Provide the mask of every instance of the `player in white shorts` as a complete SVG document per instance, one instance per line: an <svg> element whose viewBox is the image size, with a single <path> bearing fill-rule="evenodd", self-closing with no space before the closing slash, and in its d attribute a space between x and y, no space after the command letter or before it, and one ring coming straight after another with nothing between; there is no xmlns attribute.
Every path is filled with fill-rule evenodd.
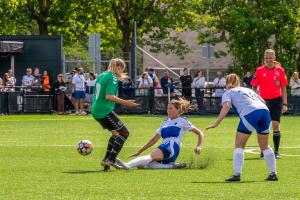
<svg viewBox="0 0 300 200"><path fill-rule="evenodd" d="M203 133L184 118L181 117L181 114L188 111L190 107L189 101L182 99L177 100L173 99L168 105L167 112L169 117L161 124L160 128L156 130L156 135L152 138L141 148L135 153L130 156L137 156L155 144L161 137L163 141L161 145L160 145L148 155L138 157L134 159L127 163L120 163L120 165L127 169L136 167L140 168L151 169L162 169L183 168L186 166L184 163L180 164L174 164L179 154L181 145L182 138L185 132L190 131L194 132L198 137L198 141L196 146L194 150L196 154L200 154L204 138Z"/></svg>
<svg viewBox="0 0 300 200"><path fill-rule="evenodd" d="M240 87L240 81L239 77L235 74L229 74L226 78L226 87L227 91L223 94L222 99L222 103L223 107L216 121L211 125L206 128L207 129L214 128L218 126L223 119L227 114L232 107L239 116L241 118L238 126L235 143L235 148L233 157L234 167L234 175L225 181L240 181L240 177L244 160L244 149L247 141L250 136L252 131L255 131L257 134L258 143L262 152L265 154L264 158L269 169L270 174L266 180L274 181L278 179L276 173L276 162L275 158L274 153L268 144L269 131L271 120L269 111L263 99L251 89Z"/></svg>

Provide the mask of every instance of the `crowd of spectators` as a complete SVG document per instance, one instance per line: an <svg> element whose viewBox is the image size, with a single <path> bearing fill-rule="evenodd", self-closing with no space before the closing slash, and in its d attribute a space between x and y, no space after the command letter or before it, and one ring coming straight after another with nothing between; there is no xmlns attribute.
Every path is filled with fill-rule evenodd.
<svg viewBox="0 0 300 200"><path fill-rule="evenodd" d="M183 68L183 74L180 76L179 81L174 83L174 79L168 70L164 70L161 79L153 68L145 68L138 79L136 83L128 76L119 81L118 88L119 92L119 96L123 97L146 96L152 95L157 96L166 96L169 94L172 96L178 95L188 99L195 95L199 111L203 110L203 96L208 95L214 97L221 97L225 91L225 79L222 72L218 71L216 76L211 83L208 83L203 75L203 70L197 70L191 77L189 68ZM58 114L72 113L76 115L84 115L89 113L90 111L93 98L93 93L96 80L96 75L90 72L88 76L84 76L84 71L82 67L72 70L70 79L65 82L63 74L58 74L55 81L51 84L51 78L45 69L41 75L39 68L34 68L33 73L32 72L32 68L27 68L26 73L19 84L19 89L24 92L50 92L54 93L55 101L55 109ZM0 92L14 92L15 90L17 81L11 69L4 74L3 78L0 78ZM300 96L300 82L298 72L294 72L290 79L291 96ZM251 88L251 81L253 77L251 72L247 71L241 80L244 87ZM7 109L2 109L1 113L8 113ZM7 104L7 99L6 97L1 101ZM181 83L175 87L174 85L179 83Z"/></svg>

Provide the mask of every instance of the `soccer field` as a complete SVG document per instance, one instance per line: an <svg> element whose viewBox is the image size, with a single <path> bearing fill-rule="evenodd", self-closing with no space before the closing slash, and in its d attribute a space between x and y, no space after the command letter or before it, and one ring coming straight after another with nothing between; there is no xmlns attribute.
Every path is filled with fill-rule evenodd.
<svg viewBox="0 0 300 200"><path fill-rule="evenodd" d="M99 162L104 155L108 138L110 136L109 132L103 130L91 116L19 115L21 116L0 116L0 199L71 199L175 199L300 199L300 117L286 116L282 117L282 138L281 149L282 159L276 161L279 181L275 182L263 181L269 174L264 160L259 158L255 133L249 140L245 157L242 179L241 183L227 183L223 180L232 175L232 157L235 132L238 121L237 117L228 117L215 129L204 131L205 127L213 122L215 117L190 116L189 120L204 132L205 140L203 151L200 156L194 155L193 150L196 144L196 136L192 133L187 133L183 141L183 146L177 161L189 163L189 168L180 170L139 170L135 169L126 171L114 169L110 172L103 172ZM119 157L126 161L130 160L128 156L149 140L154 134L165 116L120 116L129 129L130 135ZM91 155L83 157L76 152L76 144L83 139L87 139L93 142L95 148ZM157 144L147 152L151 151Z"/></svg>

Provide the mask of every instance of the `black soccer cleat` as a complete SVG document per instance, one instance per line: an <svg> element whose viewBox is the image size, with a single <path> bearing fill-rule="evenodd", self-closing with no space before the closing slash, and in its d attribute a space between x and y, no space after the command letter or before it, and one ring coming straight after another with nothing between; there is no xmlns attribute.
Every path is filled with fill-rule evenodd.
<svg viewBox="0 0 300 200"><path fill-rule="evenodd" d="M107 160L103 160L102 159L101 164L104 168L104 171L109 171L110 169L110 165L113 163L111 161Z"/></svg>
<svg viewBox="0 0 300 200"><path fill-rule="evenodd" d="M278 178L276 174L275 173L271 173L265 180L270 181L278 181Z"/></svg>
<svg viewBox="0 0 300 200"><path fill-rule="evenodd" d="M230 182L236 182L240 181L240 175L233 175L233 176L225 180L225 181Z"/></svg>
<svg viewBox="0 0 300 200"><path fill-rule="evenodd" d="M279 153L280 152L275 152L274 154L276 159L281 159L281 157Z"/></svg>

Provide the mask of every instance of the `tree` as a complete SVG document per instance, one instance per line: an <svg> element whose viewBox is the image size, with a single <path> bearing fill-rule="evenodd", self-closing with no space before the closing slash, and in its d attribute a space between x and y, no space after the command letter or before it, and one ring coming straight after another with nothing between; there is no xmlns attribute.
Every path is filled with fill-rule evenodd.
<svg viewBox="0 0 300 200"><path fill-rule="evenodd" d="M297 67L297 57L299 57L299 49L296 45L299 39L299 21L298 12L300 7L299 2L294 0L284 1L261 1L257 0L253 1L225 0L204 0L204 10L198 12L204 12L213 17L207 23L208 30L199 36L200 43L208 39L206 38L212 38L214 42L226 41L229 47L231 53L234 57L234 65L238 68L243 67L252 68L261 64L263 60L263 53L266 48L274 48L278 59L287 70L291 71Z"/></svg>

